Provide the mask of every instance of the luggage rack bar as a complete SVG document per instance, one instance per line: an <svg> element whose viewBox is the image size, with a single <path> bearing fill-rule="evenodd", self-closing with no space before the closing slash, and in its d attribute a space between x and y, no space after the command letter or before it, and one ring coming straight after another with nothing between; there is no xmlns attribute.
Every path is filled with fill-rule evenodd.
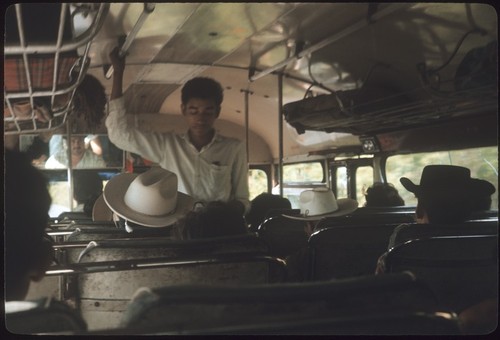
<svg viewBox="0 0 500 340"><path fill-rule="evenodd" d="M7 41L4 48L4 135L48 131L62 126L65 122L73 107L73 99L77 88L81 83L87 71L90 61L88 55L92 40L100 30L108 13L110 4L104 3L99 4L87 3L75 4L61 3L57 39L54 43L47 43L27 40L22 13L22 4L16 4L14 8L19 36L17 42ZM69 6L73 9L72 20L76 14L91 16L92 21L84 32L70 40L63 40L65 22L68 14ZM40 101L44 96L46 102L40 106ZM84 52L80 54L76 50L82 47ZM39 84L34 83L35 76L43 80L38 79ZM50 82L48 76L52 72L52 78Z"/></svg>

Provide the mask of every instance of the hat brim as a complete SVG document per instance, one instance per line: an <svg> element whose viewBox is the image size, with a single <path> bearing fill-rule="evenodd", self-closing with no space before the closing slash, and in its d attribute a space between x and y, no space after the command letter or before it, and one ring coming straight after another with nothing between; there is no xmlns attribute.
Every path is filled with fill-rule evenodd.
<svg viewBox="0 0 500 340"><path fill-rule="evenodd" d="M311 216L297 215L289 215L283 214L284 217L295 220L308 221L316 221L326 217L332 217L343 216L353 212L358 208L358 201L351 199L338 199L337 202L338 208L335 212L318 215Z"/></svg>
<svg viewBox="0 0 500 340"><path fill-rule="evenodd" d="M177 203L175 211L169 214L156 216L142 214L131 209L127 206L124 200L125 194L130 184L137 176L137 174L126 173L114 177L107 183L104 189L103 196L106 203L111 210L119 216L127 220L137 224L149 227L163 227L171 225L178 221L182 217L191 210L194 204L194 199L190 196L180 192L177 193Z"/></svg>
<svg viewBox="0 0 500 340"><path fill-rule="evenodd" d="M407 190L415 194L417 194L419 191L419 186L415 184L409 179L405 177L401 177L403 178L400 178L400 182L406 190Z"/></svg>

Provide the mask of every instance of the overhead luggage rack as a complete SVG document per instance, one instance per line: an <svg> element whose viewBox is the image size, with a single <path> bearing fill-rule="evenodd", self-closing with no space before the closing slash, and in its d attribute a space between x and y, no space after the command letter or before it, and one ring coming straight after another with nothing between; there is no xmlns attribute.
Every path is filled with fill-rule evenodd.
<svg viewBox="0 0 500 340"><path fill-rule="evenodd" d="M307 130L323 131L328 133L335 132L351 133L355 135L371 135L379 133L398 131L430 124L437 124L461 117L466 117L496 114L498 107L498 91L496 85L491 85L445 94L440 94L421 88L410 93L398 94L362 102L357 100L356 93L339 93L314 97L283 105L283 113L286 121L296 129L299 134L303 133Z"/></svg>
<svg viewBox="0 0 500 340"><path fill-rule="evenodd" d="M4 54L4 135L39 132L54 130L64 124L73 107L74 96L86 73L90 62L88 54L92 40L99 31L109 10L109 4L91 3L17 4L7 9Z"/></svg>

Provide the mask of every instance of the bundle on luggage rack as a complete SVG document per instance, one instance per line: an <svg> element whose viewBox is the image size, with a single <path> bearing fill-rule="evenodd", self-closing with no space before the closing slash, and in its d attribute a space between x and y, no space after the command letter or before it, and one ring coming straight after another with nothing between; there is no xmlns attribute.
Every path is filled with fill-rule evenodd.
<svg viewBox="0 0 500 340"><path fill-rule="evenodd" d="M45 3L41 4L27 3L10 6L6 12L6 23L4 55L4 134L15 134L53 130L63 125L72 109L75 92L84 78L90 63L88 55L92 40L101 28L109 8L109 4L89 3ZM78 27L82 21L84 27Z"/></svg>

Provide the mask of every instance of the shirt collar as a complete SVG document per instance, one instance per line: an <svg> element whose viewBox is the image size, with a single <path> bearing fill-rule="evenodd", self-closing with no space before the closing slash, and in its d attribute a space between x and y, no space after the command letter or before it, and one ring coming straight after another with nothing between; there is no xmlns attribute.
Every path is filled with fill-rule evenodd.
<svg viewBox="0 0 500 340"><path fill-rule="evenodd" d="M215 130L214 136L212 140L205 146L199 151L201 151L207 148L216 142L220 142L222 140L222 136L220 135L218 130ZM181 138L185 140L189 145L192 145L189 139L188 131L185 131L181 136Z"/></svg>

